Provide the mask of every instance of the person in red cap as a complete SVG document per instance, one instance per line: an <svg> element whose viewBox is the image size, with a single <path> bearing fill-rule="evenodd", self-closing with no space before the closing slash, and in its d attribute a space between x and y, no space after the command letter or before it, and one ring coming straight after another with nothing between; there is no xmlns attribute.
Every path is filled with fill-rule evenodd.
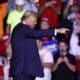
<svg viewBox="0 0 80 80"><path fill-rule="evenodd" d="M48 18L45 17L41 19L40 24L40 29L42 30L46 30L50 28L50 26ZM42 41L47 41L51 39L51 37L44 37L43 36Z"/></svg>
<svg viewBox="0 0 80 80"><path fill-rule="evenodd" d="M51 28L54 29L56 26L57 28L59 23L59 19L58 15L60 14L61 6L61 1L59 0L39 0L38 4L37 4L40 10L39 9L40 13L39 11L40 16L40 20L41 19L44 17L48 18L49 22Z"/></svg>

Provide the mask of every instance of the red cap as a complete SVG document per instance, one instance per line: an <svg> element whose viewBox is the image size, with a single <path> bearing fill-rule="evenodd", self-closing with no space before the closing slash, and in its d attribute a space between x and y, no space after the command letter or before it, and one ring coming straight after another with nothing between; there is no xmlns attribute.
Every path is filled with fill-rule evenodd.
<svg viewBox="0 0 80 80"><path fill-rule="evenodd" d="M40 20L48 22L48 18L44 17Z"/></svg>

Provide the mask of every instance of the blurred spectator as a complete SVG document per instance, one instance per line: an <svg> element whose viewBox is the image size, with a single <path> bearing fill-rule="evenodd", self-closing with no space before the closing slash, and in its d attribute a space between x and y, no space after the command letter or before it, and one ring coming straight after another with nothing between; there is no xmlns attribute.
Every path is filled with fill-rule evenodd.
<svg viewBox="0 0 80 80"><path fill-rule="evenodd" d="M4 19L7 13L6 8L8 1L6 0L0 0L0 38L4 33L3 29L4 30L3 28L5 27L3 27L4 23L3 24L4 20Z"/></svg>
<svg viewBox="0 0 80 80"><path fill-rule="evenodd" d="M67 4L67 2L70 0L61 0L62 4L62 11L63 11Z"/></svg>
<svg viewBox="0 0 80 80"><path fill-rule="evenodd" d="M0 39L0 80L3 80L4 75L3 68L3 60L2 55L4 54L5 50L5 45L3 43L1 37Z"/></svg>
<svg viewBox="0 0 80 80"><path fill-rule="evenodd" d="M2 38L0 40L0 80L6 80L8 79L4 79L4 75L5 77L4 72L4 58L6 55L7 42L9 38L8 35L6 35L2 36ZM8 73L7 72L7 74L8 74Z"/></svg>
<svg viewBox="0 0 80 80"><path fill-rule="evenodd" d="M53 64L53 57L52 53L47 50L47 49L43 47L42 42L41 40L37 40L37 44L39 51L40 58L44 69L44 77L40 78L41 77L36 77L36 79L34 80L51 80L51 71Z"/></svg>
<svg viewBox="0 0 80 80"><path fill-rule="evenodd" d="M73 25L77 14L79 14L79 4L77 0L76 1L74 0L68 0L66 8L65 8L62 16L62 20L60 22L60 26L62 27L67 28L71 31L68 32L70 33L66 35L69 37L67 39L68 43L69 43L72 32L74 29ZM62 37L63 37L63 36L62 35Z"/></svg>
<svg viewBox="0 0 80 80"><path fill-rule="evenodd" d="M24 8L24 2L25 4L24 0L15 0L16 8L16 9L10 12L8 16L7 22L7 26L6 31L8 34L11 34L15 26L21 21L21 17L23 16L24 12L25 12L23 8Z"/></svg>
<svg viewBox="0 0 80 80"><path fill-rule="evenodd" d="M38 13L38 9L36 5L36 0L23 0L25 1L24 8L25 11L32 11ZM8 0L8 4L7 9L9 11L15 10L16 6L15 4L15 0Z"/></svg>
<svg viewBox="0 0 80 80"><path fill-rule="evenodd" d="M80 14L76 14L75 17L73 24L73 32L77 32L77 27L80 26L79 22L80 24Z"/></svg>
<svg viewBox="0 0 80 80"><path fill-rule="evenodd" d="M3 56L5 54L6 50L6 46L3 40L2 39L1 37L0 44L0 56Z"/></svg>
<svg viewBox="0 0 80 80"><path fill-rule="evenodd" d="M59 24L61 28L68 29L68 32L67 30L65 34L61 33L58 33L56 37L58 40L66 40L66 41L68 44L69 45L70 38L73 30L73 23L69 20L63 17L60 21L60 24Z"/></svg>
<svg viewBox="0 0 80 80"><path fill-rule="evenodd" d="M76 20L75 23L74 28L70 41L70 53L74 55L76 57L77 61L77 68L79 76L79 80L80 80L80 15L79 15Z"/></svg>
<svg viewBox="0 0 80 80"><path fill-rule="evenodd" d="M0 56L0 80L4 80L4 76L3 65L3 58L4 57Z"/></svg>
<svg viewBox="0 0 80 80"><path fill-rule="evenodd" d="M80 5L78 1L77 0L75 1L76 0L72 1L74 0L69 0L66 7L64 11L64 17L65 17L72 20L73 18L74 20L75 14L79 13L79 9Z"/></svg>
<svg viewBox="0 0 80 80"><path fill-rule="evenodd" d="M8 0L8 4L7 9L8 12L12 11L16 8L15 1L16 0Z"/></svg>
<svg viewBox="0 0 80 80"><path fill-rule="evenodd" d="M32 11L36 13L38 13L38 9L36 5L35 0L25 0L25 4L24 9L26 11Z"/></svg>
<svg viewBox="0 0 80 80"><path fill-rule="evenodd" d="M57 37L59 39L65 39L69 45L71 35L73 30L73 23L69 20L65 18L63 18L62 20L61 18L60 25L62 28L65 28L70 30L68 31L64 34L58 34Z"/></svg>
<svg viewBox="0 0 80 80"><path fill-rule="evenodd" d="M40 29L45 30L49 29L50 27L49 23L48 22L48 18L44 17L44 19L43 17L40 23Z"/></svg>
<svg viewBox="0 0 80 80"><path fill-rule="evenodd" d="M45 17L41 19L40 26L41 31L42 30L46 30L50 28L50 26L48 18ZM46 41L51 40L51 37L44 37L43 36L42 41Z"/></svg>
<svg viewBox="0 0 80 80"><path fill-rule="evenodd" d="M58 15L60 15L61 9L61 1L59 0L39 0L39 2L37 4L39 8L40 19L42 19L44 17L48 18L49 22L51 28L54 29L56 26L57 28L59 23L59 19Z"/></svg>
<svg viewBox="0 0 80 80"><path fill-rule="evenodd" d="M9 35L5 34L2 36L2 39L5 46L4 49L5 47L5 51L3 55L3 61L4 65L3 63L3 68L4 78L3 76L4 79L2 80L9 80L9 71L10 65L11 53L11 49L10 44ZM9 49L9 50L8 51L8 49Z"/></svg>
<svg viewBox="0 0 80 80"><path fill-rule="evenodd" d="M63 19L63 13L66 6L67 6L68 0L61 0L62 5L61 12L60 16L59 17L60 20Z"/></svg>
<svg viewBox="0 0 80 80"><path fill-rule="evenodd" d="M64 7L67 5L68 0L61 0L63 8Z"/></svg>
<svg viewBox="0 0 80 80"><path fill-rule="evenodd" d="M10 59L7 55L4 59L4 65L3 69L4 73L4 80L9 80L9 73L10 63Z"/></svg>
<svg viewBox="0 0 80 80"><path fill-rule="evenodd" d="M76 61L74 56L68 53L68 47L65 41L60 41L58 45L59 50L59 54L54 55L54 60L53 73L54 73L53 78L52 80L61 80L59 79L64 80L73 80L74 74L75 76L76 68ZM61 75L61 73L62 73L62 74Z"/></svg>

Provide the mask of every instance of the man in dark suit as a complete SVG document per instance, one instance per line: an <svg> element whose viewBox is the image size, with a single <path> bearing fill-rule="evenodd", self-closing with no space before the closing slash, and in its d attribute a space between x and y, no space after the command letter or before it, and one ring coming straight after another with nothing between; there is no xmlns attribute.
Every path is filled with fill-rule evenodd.
<svg viewBox="0 0 80 80"><path fill-rule="evenodd" d="M10 68L10 76L13 77L13 80L35 80L33 79L37 76L41 77L45 76L43 74L43 68L41 63L40 60L37 47L36 43L36 39L39 38L41 38L45 36L52 36L54 35L54 31L52 30L37 31L32 29L34 28L37 21L37 15L35 13L31 12L27 12L23 15L22 19L22 23L20 23L17 25L13 31L12 36L11 34L12 38L11 36L12 51L13 51ZM57 32L61 32L60 30L56 30ZM63 28L62 30L61 28L62 32L64 32Z"/></svg>

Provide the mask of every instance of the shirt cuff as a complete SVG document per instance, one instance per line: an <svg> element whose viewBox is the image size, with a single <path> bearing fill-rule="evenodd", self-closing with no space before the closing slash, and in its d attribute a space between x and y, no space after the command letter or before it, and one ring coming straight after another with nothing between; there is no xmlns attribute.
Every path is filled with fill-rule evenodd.
<svg viewBox="0 0 80 80"><path fill-rule="evenodd" d="M54 35L56 36L58 31L57 30L56 28L55 31Z"/></svg>

